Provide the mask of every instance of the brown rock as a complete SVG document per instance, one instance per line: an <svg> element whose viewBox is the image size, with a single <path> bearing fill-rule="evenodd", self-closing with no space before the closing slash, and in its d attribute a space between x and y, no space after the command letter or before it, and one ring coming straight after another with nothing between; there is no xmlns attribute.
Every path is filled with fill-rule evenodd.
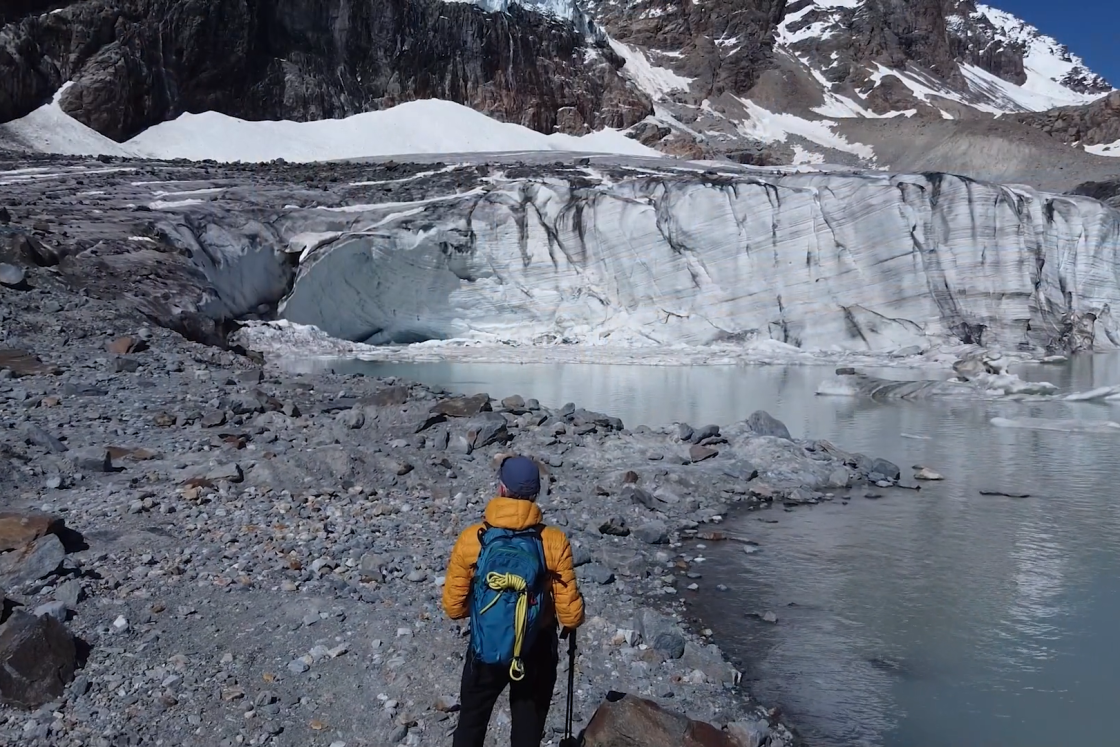
<svg viewBox="0 0 1120 747"><path fill-rule="evenodd" d="M623 484L636 484L639 480L639 474L632 470L628 470L623 476Z"/></svg>
<svg viewBox="0 0 1120 747"><path fill-rule="evenodd" d="M409 401L410 394L408 386L391 386L380 390L373 395L369 400L369 404L379 407L399 406L405 404Z"/></svg>
<svg viewBox="0 0 1120 747"><path fill-rule="evenodd" d="M111 460L116 461L127 459L133 461L146 461L160 458L160 453L140 447L130 447L110 446L107 450Z"/></svg>
<svg viewBox="0 0 1120 747"><path fill-rule="evenodd" d="M50 615L39 617L18 610L0 628L0 702L29 709L36 708L61 696L67 683L72 679L76 666L76 651L74 641L62 623Z"/></svg>
<svg viewBox="0 0 1120 747"><path fill-rule="evenodd" d="M697 444L693 444L689 450L689 457L694 464L716 456L719 452L715 449L708 446Z"/></svg>
<svg viewBox="0 0 1120 747"><path fill-rule="evenodd" d="M0 551L8 551L22 548L39 538L45 535L59 532L64 526L64 520L60 517L38 512L1 512L0 517Z"/></svg>
<svg viewBox="0 0 1120 747"><path fill-rule="evenodd" d="M25 350L6 348L0 348L0 369L10 369L16 377L39 375L56 375L63 371L59 367L44 363L36 356Z"/></svg>
<svg viewBox="0 0 1120 747"><path fill-rule="evenodd" d="M142 351L147 347L145 342L138 338L130 336L123 336L109 343L108 347L108 351L116 355L126 355L130 353Z"/></svg>
<svg viewBox="0 0 1120 747"><path fill-rule="evenodd" d="M710 724L691 720L684 715L663 709L652 701L618 693L609 693L592 718L584 734L584 747L703 747L739 747L737 742L728 735Z"/></svg>
<svg viewBox="0 0 1120 747"><path fill-rule="evenodd" d="M153 423L159 427L168 427L173 426L176 422L175 417L165 412L158 412L153 418Z"/></svg>
<svg viewBox="0 0 1120 747"><path fill-rule="evenodd" d="M501 403L504 408L508 410L520 412L526 410L526 403L523 397L519 395L512 395L502 399Z"/></svg>
<svg viewBox="0 0 1120 747"><path fill-rule="evenodd" d="M452 417L472 417L486 411L491 411L490 398L488 394L482 393L467 397L459 397L440 401L430 409L431 413L440 414Z"/></svg>

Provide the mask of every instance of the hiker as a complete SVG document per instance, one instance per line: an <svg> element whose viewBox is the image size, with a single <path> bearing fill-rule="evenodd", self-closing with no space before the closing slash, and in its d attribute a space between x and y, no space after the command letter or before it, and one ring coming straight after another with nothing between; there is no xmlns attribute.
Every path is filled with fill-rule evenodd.
<svg viewBox="0 0 1120 747"><path fill-rule="evenodd" d="M542 513L535 501L540 491L540 470L535 462L523 456L502 456L499 468L499 494L486 505L484 522L470 526L460 534L451 554L442 595L443 608L451 619L471 618L471 643L466 653L461 683L459 720L454 734L453 747L482 747L493 707L507 684L510 689L511 747L539 747L557 676L558 658L557 622L564 628L564 638L584 621L584 603L576 583L571 546L562 530L542 524Z"/></svg>

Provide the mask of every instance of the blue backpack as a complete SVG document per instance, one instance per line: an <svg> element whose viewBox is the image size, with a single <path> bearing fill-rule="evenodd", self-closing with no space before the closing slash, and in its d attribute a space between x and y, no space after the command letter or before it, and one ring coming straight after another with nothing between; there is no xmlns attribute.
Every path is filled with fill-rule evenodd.
<svg viewBox="0 0 1120 747"><path fill-rule="evenodd" d="M470 601L471 646L475 660L485 664L509 665L510 679L520 681L525 674L521 656L533 646L548 599L549 574L545 558L540 526L524 530L510 530L484 524L479 532L480 550L471 587Z"/></svg>

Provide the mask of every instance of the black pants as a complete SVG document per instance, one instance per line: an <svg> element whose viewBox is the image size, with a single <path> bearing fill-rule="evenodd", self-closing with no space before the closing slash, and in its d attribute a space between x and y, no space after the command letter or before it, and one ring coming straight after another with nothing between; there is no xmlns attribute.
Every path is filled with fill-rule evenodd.
<svg viewBox="0 0 1120 747"><path fill-rule="evenodd" d="M483 747L487 729L494 705L506 686L510 687L511 735L511 747L540 747L557 675L558 659L558 644L556 630L546 629L541 631L533 646L523 657L525 676L521 681L511 681L508 666L485 665L474 661L472 653L468 650L462 676L460 699L461 709L458 724L454 734L453 747Z"/></svg>

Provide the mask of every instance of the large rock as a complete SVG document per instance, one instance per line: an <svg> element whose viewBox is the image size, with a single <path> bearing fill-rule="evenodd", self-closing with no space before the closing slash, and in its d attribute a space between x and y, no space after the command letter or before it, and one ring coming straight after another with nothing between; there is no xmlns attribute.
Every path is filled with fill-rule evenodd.
<svg viewBox="0 0 1120 747"><path fill-rule="evenodd" d="M57 535L47 534L23 549L10 552L0 556L0 587L12 588L44 577L56 571L65 557L65 549Z"/></svg>
<svg viewBox="0 0 1120 747"><path fill-rule="evenodd" d="M671 659L679 659L684 655L685 647L685 640L678 626L673 620L650 609L643 609L638 612L635 621L635 628L641 635L645 642Z"/></svg>
<svg viewBox="0 0 1120 747"><path fill-rule="evenodd" d="M612 692L596 711L584 733L583 747L740 747L739 743L728 734L705 722L694 721L681 714L663 709L652 701Z"/></svg>
<svg viewBox="0 0 1120 747"><path fill-rule="evenodd" d="M788 428L779 420L775 418L765 411L759 410L751 414L747 419L746 423L755 434L762 436L770 436L788 440L792 440Z"/></svg>
<svg viewBox="0 0 1120 747"><path fill-rule="evenodd" d="M37 512L0 512L0 552L19 549L48 534L56 534L64 528L64 519L53 515Z"/></svg>
<svg viewBox="0 0 1120 747"><path fill-rule="evenodd" d="M489 394L481 393L468 397L460 397L442 400L431 407L430 413L453 417L472 417L491 410Z"/></svg>
<svg viewBox="0 0 1120 747"><path fill-rule="evenodd" d="M0 285L16 288L22 285L26 278L26 273L22 268L9 264L0 262Z"/></svg>
<svg viewBox="0 0 1120 747"><path fill-rule="evenodd" d="M65 112L112 139L124 140L153 125L183 113L213 110L248 120L310 120L336 118L423 98L452 100L501 119L548 133L633 125L653 112L648 96L627 85L619 70L623 61L602 41L594 41L585 31L512 5L506 13L489 14L471 4L423 0L246 2L242 0L84 0L55 13L31 16L0 31L0 122L25 115L48 100L64 81L73 81L59 101Z"/></svg>
<svg viewBox="0 0 1120 747"><path fill-rule="evenodd" d="M72 679L76 666L76 652L74 640L61 622L49 615L38 617L18 610L0 628L0 702L24 708L36 708L61 696L67 683Z"/></svg>
<svg viewBox="0 0 1120 747"><path fill-rule="evenodd" d="M901 476L901 471L899 467L886 459L878 458L870 465L869 474L874 475L879 475L888 480L893 481L899 480Z"/></svg>
<svg viewBox="0 0 1120 747"><path fill-rule="evenodd" d="M509 433L505 417L498 413L484 412L468 422L468 439L473 449L480 449L491 444L504 443L509 440Z"/></svg>
<svg viewBox="0 0 1120 747"><path fill-rule="evenodd" d="M8 369L16 376L29 376L51 374L59 373L59 368L43 362L32 353L23 350L7 348L0 348L0 370Z"/></svg>

